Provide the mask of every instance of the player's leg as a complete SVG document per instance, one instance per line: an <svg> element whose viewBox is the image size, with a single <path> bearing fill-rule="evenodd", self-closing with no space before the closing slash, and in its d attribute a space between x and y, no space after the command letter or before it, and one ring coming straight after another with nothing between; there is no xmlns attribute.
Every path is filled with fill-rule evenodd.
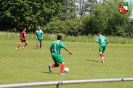
<svg viewBox="0 0 133 88"><path fill-rule="evenodd" d="M21 41L16 48L17 52L18 50L22 44L22 39Z"/></svg>
<svg viewBox="0 0 133 88"><path fill-rule="evenodd" d="M64 69L65 65L63 61L60 66L60 75L66 75L64 73Z"/></svg>
<svg viewBox="0 0 133 88"><path fill-rule="evenodd" d="M40 39L40 50L42 46L42 39Z"/></svg>
<svg viewBox="0 0 133 88"><path fill-rule="evenodd" d="M38 49L39 44L39 40L37 38L36 40L36 49Z"/></svg>
<svg viewBox="0 0 133 88"><path fill-rule="evenodd" d="M25 49L28 43L26 40L24 41L25 43L23 48Z"/></svg>
<svg viewBox="0 0 133 88"><path fill-rule="evenodd" d="M65 66L64 59L62 58L63 57L59 55L58 60L58 61L60 64L60 75L65 75L64 72L64 68Z"/></svg>
<svg viewBox="0 0 133 88"><path fill-rule="evenodd" d="M52 72L52 68L59 67L59 63L57 58L59 58L57 56L53 54L52 57L52 58L54 62L55 63L48 66L49 67L49 71Z"/></svg>
<svg viewBox="0 0 133 88"><path fill-rule="evenodd" d="M61 65L54 63L56 64L51 64L52 68L59 67Z"/></svg>
<svg viewBox="0 0 133 88"><path fill-rule="evenodd" d="M59 67L60 66L58 61L58 57L54 56L52 56L54 63L55 64L51 64L52 68Z"/></svg>
<svg viewBox="0 0 133 88"><path fill-rule="evenodd" d="M103 47L101 46L99 46L99 54L102 59L101 62L104 62L103 50Z"/></svg>
<svg viewBox="0 0 133 88"><path fill-rule="evenodd" d="M36 49L38 49L39 44L40 43L36 42Z"/></svg>
<svg viewBox="0 0 133 88"><path fill-rule="evenodd" d="M102 54L104 58L105 61L104 52L106 48L106 46L104 46L103 49Z"/></svg>

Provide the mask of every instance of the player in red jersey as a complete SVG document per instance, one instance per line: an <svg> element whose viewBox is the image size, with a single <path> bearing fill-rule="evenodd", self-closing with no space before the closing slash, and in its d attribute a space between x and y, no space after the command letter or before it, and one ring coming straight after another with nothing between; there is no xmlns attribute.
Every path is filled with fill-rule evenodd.
<svg viewBox="0 0 133 88"><path fill-rule="evenodd" d="M16 48L17 52L18 50L22 44L24 41L25 43L23 49L27 50L26 49L26 45L29 43L26 41L26 36L27 38L26 33L26 28L24 28L22 32L20 34L20 39L21 41Z"/></svg>

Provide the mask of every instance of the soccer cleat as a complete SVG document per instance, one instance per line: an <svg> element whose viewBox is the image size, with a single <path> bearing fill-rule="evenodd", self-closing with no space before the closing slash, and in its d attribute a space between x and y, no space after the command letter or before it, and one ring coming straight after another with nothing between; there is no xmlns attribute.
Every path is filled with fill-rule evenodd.
<svg viewBox="0 0 133 88"><path fill-rule="evenodd" d="M60 73L61 76L65 76L67 74L64 73Z"/></svg>
<svg viewBox="0 0 133 88"><path fill-rule="evenodd" d="M49 71L52 72L52 67L53 66L49 65Z"/></svg>
<svg viewBox="0 0 133 88"><path fill-rule="evenodd" d="M16 51L18 51L18 48L16 48Z"/></svg>
<svg viewBox="0 0 133 88"><path fill-rule="evenodd" d="M101 62L104 62L104 59L102 59Z"/></svg>
<svg viewBox="0 0 133 88"><path fill-rule="evenodd" d="M23 47L24 50L27 50L25 49L27 48Z"/></svg>

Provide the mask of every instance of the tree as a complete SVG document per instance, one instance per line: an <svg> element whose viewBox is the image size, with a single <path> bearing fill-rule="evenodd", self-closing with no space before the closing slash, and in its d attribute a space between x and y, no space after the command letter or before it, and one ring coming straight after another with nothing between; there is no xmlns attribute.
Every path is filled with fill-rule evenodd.
<svg viewBox="0 0 133 88"><path fill-rule="evenodd" d="M109 35L124 36L125 34L125 33L123 25L126 24L127 24L128 20L129 20L129 16L125 17L127 16L121 16L116 13L115 12L113 6L114 8L114 2L115 4L114 0L107 0L109 1L100 2L92 6L93 10L92 11L92 15L89 16L88 21L83 20L84 24L85 22L84 28L84 32L86 35L89 34L95 34L100 31L102 31L104 34Z"/></svg>
<svg viewBox="0 0 133 88"><path fill-rule="evenodd" d="M45 27L45 29L44 29L46 33L50 33L55 34L62 33L66 35L76 36L81 35L82 29L82 21L81 23L80 19L67 19L69 20L60 21L62 20L57 20L49 22Z"/></svg>
<svg viewBox="0 0 133 88"><path fill-rule="evenodd" d="M60 13L61 6L62 6L65 1L66 0L31 0L33 1L27 0L1 0L0 3L0 27L3 31L3 29L6 30L11 29L9 30L15 29L19 30L25 27L31 30L35 30L37 26L42 26L46 25L50 20L51 22L51 19L59 13Z"/></svg>

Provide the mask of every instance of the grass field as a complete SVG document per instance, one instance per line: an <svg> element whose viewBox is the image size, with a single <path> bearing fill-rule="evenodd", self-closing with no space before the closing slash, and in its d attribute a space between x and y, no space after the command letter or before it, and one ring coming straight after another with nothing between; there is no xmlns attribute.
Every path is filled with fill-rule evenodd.
<svg viewBox="0 0 133 88"><path fill-rule="evenodd" d="M59 73L59 68L55 68L51 74L48 70L48 65L53 63L49 50L49 46L51 45L52 41L43 41L43 45L42 49L35 49L35 45L36 41L34 40L28 40L27 50L23 50L22 47L24 46L21 46L19 51L16 51L15 49L19 42L19 40L6 40L2 39L4 40L0 40L0 84L24 83L29 82L43 82L50 81L69 80L73 80L90 79L111 78L128 78L133 77L133 58L132 56L133 52L133 48L132 50L133 45L129 44L108 44L108 45L105 52L105 57L106 59L104 63L100 62L101 58L98 54L98 44L96 43L92 43L72 42L64 42L64 43L73 53L73 55L69 55L65 50L61 49L61 54L65 60L65 66L70 68L70 72L65 76L60 76ZM60 88L133 88L133 83L131 82L114 82L110 83L98 83L84 84L80 84L62 85L62 87ZM31 88L56 88L55 84L54 86L33 87Z"/></svg>

